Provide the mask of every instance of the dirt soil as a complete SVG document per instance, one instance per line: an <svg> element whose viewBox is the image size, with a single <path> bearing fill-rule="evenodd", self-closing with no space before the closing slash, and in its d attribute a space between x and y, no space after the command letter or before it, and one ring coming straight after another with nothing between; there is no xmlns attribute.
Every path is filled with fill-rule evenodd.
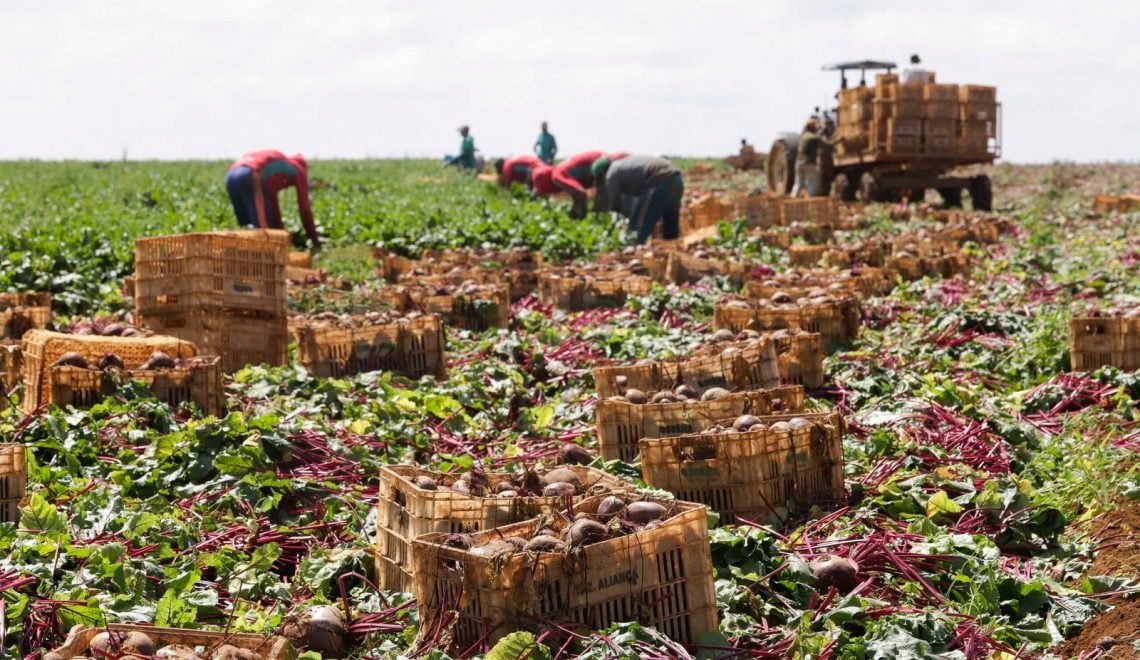
<svg viewBox="0 0 1140 660"><path fill-rule="evenodd" d="M1089 575L1116 575L1140 578L1140 501L1132 500L1124 500L1113 510L1105 514L1093 523L1094 529L1103 526L1103 530L1098 535L1102 540Z"/></svg>
<svg viewBox="0 0 1140 660"><path fill-rule="evenodd" d="M1090 655L1098 660L1105 658L1133 658L1138 657L1132 646L1132 642L1140 640L1140 598L1133 598L1129 600L1118 602L1113 610L1098 615L1085 624L1080 634L1070 639L1050 652L1063 658L1078 658L1084 653L1103 651L1098 655Z"/></svg>

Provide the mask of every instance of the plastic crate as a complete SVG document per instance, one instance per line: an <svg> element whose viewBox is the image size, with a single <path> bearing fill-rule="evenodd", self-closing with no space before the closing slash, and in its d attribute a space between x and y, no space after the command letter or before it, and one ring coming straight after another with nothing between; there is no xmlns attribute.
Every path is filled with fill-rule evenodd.
<svg viewBox="0 0 1140 660"><path fill-rule="evenodd" d="M671 514L656 528L579 548L569 555L550 553L516 553L503 557L489 557L445 545L445 534L424 535L414 542L417 600L420 604L422 629L430 631L449 625L455 649L464 650L481 642L489 646L508 633L541 625L536 619L551 620L577 632L607 628L617 622L638 621L681 643L695 644L703 633L717 631L718 617L705 506L686 502L667 502ZM556 533L569 524L563 517L530 520L474 535L476 544L511 535L530 538L541 526L551 526ZM602 498L590 498L573 507L575 512L594 512Z"/></svg>
<svg viewBox="0 0 1140 660"><path fill-rule="evenodd" d="M1132 371L1140 369L1140 318L1112 317L1075 317L1070 320L1070 342L1071 366L1074 371L1094 371L1104 366L1113 366L1125 371Z"/></svg>
<svg viewBox="0 0 1140 660"><path fill-rule="evenodd" d="M52 297L50 292L0 292L0 310L18 307L51 307L51 303Z"/></svg>
<svg viewBox="0 0 1140 660"><path fill-rule="evenodd" d="M830 226L836 224L839 218L839 201L829 197L810 197L806 198L782 198L780 202L781 224L787 226L792 226L798 223L810 223L816 225Z"/></svg>
<svg viewBox="0 0 1140 660"><path fill-rule="evenodd" d="M821 245L791 245L786 250L790 261L793 265L802 266L813 266L819 263L827 250L827 246Z"/></svg>
<svg viewBox="0 0 1140 660"><path fill-rule="evenodd" d="M767 429L758 431L689 435L640 441L643 478L648 485L669 491L680 499L705 504L720 514L725 525L735 523L738 518L763 521L767 514L792 501L802 509L818 504L832 504L842 499L845 493L841 439L845 427L843 417L836 413L761 416L765 427L798 418L808 422L784 433ZM721 422L730 427L733 419Z"/></svg>
<svg viewBox="0 0 1140 660"><path fill-rule="evenodd" d="M415 466L397 465L381 468L378 504L378 527L376 565L381 588L394 591L412 591L415 570L411 550L413 539L427 533L472 533L522 521L540 515L553 513L566 505L562 497L477 497L448 490L423 490L414 484L415 477L428 476L441 485L450 486L461 475L447 475L426 470ZM579 502L593 492L621 492L633 490L633 485L598 469L580 466L563 466L575 472L583 484L583 495L574 497ZM487 473L492 486L518 475L503 473Z"/></svg>
<svg viewBox="0 0 1140 660"><path fill-rule="evenodd" d="M224 413L225 403L221 375L221 359L215 356L196 358L184 367L159 370L129 370L114 372L66 366L52 367L49 373L50 398L40 401L62 407L88 408L99 403L116 391L120 385L133 381L141 381L147 384L156 398L176 409L186 404L194 403L206 414L220 415Z"/></svg>
<svg viewBox="0 0 1140 660"><path fill-rule="evenodd" d="M47 306L17 306L6 309L0 309L0 340L19 340L29 331L35 329L45 329L50 327L52 319L52 309Z"/></svg>
<svg viewBox="0 0 1140 660"><path fill-rule="evenodd" d="M774 337L777 352L780 380L785 385L819 388L825 386L823 362L825 351L823 339L819 333L793 332Z"/></svg>
<svg viewBox="0 0 1140 660"><path fill-rule="evenodd" d="M626 387L652 392L675 388L679 384L686 384L700 391L715 386L741 390L751 390L775 387L780 384L775 343L768 338L733 346L731 353L707 354L670 361L655 361L649 364L595 367L592 372L598 397L604 399L621 394L616 379L626 377Z"/></svg>
<svg viewBox="0 0 1140 660"><path fill-rule="evenodd" d="M311 269L313 262L312 254L307 252L290 251L287 255L287 266L306 269Z"/></svg>
<svg viewBox="0 0 1140 660"><path fill-rule="evenodd" d="M20 505L26 494L27 475L26 454L26 445L15 443L0 444L0 522L18 523L20 519Z"/></svg>
<svg viewBox="0 0 1140 660"><path fill-rule="evenodd" d="M771 229L784 223L782 211L783 203L781 199L764 195L754 195L740 199L737 204L737 215L742 216L745 220L749 228Z"/></svg>
<svg viewBox="0 0 1140 660"><path fill-rule="evenodd" d="M215 232L142 238L136 241L135 305L139 315L183 313L209 308L258 312L281 316L285 313L287 298L285 272L289 245L277 240L268 240L253 232Z"/></svg>
<svg viewBox="0 0 1140 660"><path fill-rule="evenodd" d="M347 329L311 325L301 322L291 328L297 344L297 361L316 377L342 377L377 370L391 371L415 378L430 374L439 378L446 377L445 334L440 318L434 315L427 315L422 317Z"/></svg>
<svg viewBox="0 0 1140 660"><path fill-rule="evenodd" d="M765 415L781 412L801 412L804 404L804 394L802 386L781 386L774 388L732 393L717 400L640 405L605 399L599 401L596 407L596 430L599 452L605 461L620 460L631 463L637 460L640 450L638 442L642 437L656 438L690 434L700 431L715 420L745 414Z"/></svg>
<svg viewBox="0 0 1140 660"><path fill-rule="evenodd" d="M98 633L106 631L122 633L141 632L151 639L158 648L177 645L191 648L203 647L208 651L200 654L206 658L213 656L213 651L225 644L253 652L264 660L291 660L297 657L297 652L286 638L278 636L266 636L244 633L182 629L133 624L111 624L91 627L77 626L71 630L63 644L51 652L63 660L94 656L88 651L91 641Z"/></svg>
<svg viewBox="0 0 1140 660"><path fill-rule="evenodd" d="M381 290L381 297L395 309L406 312L419 311L439 315L445 324L457 328L479 332L494 328L505 328L509 326L511 292L508 286L503 284L484 284L470 294L450 293L438 293L442 288L401 285Z"/></svg>
<svg viewBox="0 0 1140 660"><path fill-rule="evenodd" d="M12 341L0 342L0 410L6 409L9 401L8 397L21 381L22 353L20 343Z"/></svg>
<svg viewBox="0 0 1140 660"><path fill-rule="evenodd" d="M172 314L144 315L139 320L144 326L160 334L176 337L196 345L202 353L221 356L223 372L232 373L250 365L284 366L288 360L288 338L287 319L283 316L263 316L213 309Z"/></svg>
<svg viewBox="0 0 1140 660"><path fill-rule="evenodd" d="M695 283L706 277L727 277L734 287L740 287L751 275L752 266L741 261L715 257L707 258L698 257L682 252L675 252L669 256L667 270L667 279L676 284Z"/></svg>
<svg viewBox="0 0 1140 660"><path fill-rule="evenodd" d="M566 311L583 311L596 308L624 306L629 296L647 295L651 290L654 282L649 276L637 275L630 272L606 271L595 274L547 271L538 273L538 297L545 303Z"/></svg>
<svg viewBox="0 0 1140 660"><path fill-rule="evenodd" d="M128 369L136 368L147 360L156 350L175 358L190 358L199 355L199 348L192 342L172 336L126 337L110 337L87 335L73 335L43 330L34 330L25 335L22 346L22 375L24 386L22 408L27 412L33 412L42 404L50 402L52 394L51 373L56 362L66 353L76 352L93 364L108 353L113 353L121 359Z"/></svg>

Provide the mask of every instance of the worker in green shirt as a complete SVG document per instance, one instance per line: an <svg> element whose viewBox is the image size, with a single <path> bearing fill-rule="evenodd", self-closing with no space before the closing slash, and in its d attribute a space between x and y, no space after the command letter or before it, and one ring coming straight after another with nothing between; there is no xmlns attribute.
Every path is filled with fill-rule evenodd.
<svg viewBox="0 0 1140 660"><path fill-rule="evenodd" d="M459 127L458 131L462 138L458 156L449 156L445 157L445 163L462 169L478 169L475 145L467 125Z"/></svg>
<svg viewBox="0 0 1140 660"><path fill-rule="evenodd" d="M558 149L556 141L554 137L548 130L548 125L545 121L541 123L541 131L534 145L534 151L542 161L549 165L553 164Z"/></svg>

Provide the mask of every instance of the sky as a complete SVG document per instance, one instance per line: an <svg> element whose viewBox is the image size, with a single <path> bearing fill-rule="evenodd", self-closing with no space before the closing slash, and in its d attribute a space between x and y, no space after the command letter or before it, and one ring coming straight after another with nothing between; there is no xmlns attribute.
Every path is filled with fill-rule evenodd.
<svg viewBox="0 0 1140 660"><path fill-rule="evenodd" d="M823 64L852 59L885 59L903 63L916 51L941 82L996 85L1003 108L1003 157L1018 162L1136 160L1140 144L1140 38L1140 2L1125 1L853 2L705 0L522 2L503 0L196 0L188 3L159 0L0 0L0 159L234 158L247 151L269 147L314 158L439 156L457 151L456 126L469 123L479 151L492 156L530 151L541 120L548 120L564 154L593 149L696 156L728 155L743 136L763 151L780 131L799 129L812 108L827 102L838 87L838 74L819 70Z"/></svg>

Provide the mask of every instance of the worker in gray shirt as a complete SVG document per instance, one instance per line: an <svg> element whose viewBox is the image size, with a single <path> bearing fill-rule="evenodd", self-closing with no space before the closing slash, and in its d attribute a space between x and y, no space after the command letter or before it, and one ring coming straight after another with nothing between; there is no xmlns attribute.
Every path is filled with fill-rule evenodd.
<svg viewBox="0 0 1140 660"><path fill-rule="evenodd" d="M681 171L667 159L645 155L632 155L613 162L603 156L595 161L591 168L597 189L594 212L609 212L625 196L638 198L630 219L630 228L637 230L637 244L645 243L652 235L659 220L663 222L663 239L675 239L680 237L680 212L683 193L683 179Z"/></svg>

